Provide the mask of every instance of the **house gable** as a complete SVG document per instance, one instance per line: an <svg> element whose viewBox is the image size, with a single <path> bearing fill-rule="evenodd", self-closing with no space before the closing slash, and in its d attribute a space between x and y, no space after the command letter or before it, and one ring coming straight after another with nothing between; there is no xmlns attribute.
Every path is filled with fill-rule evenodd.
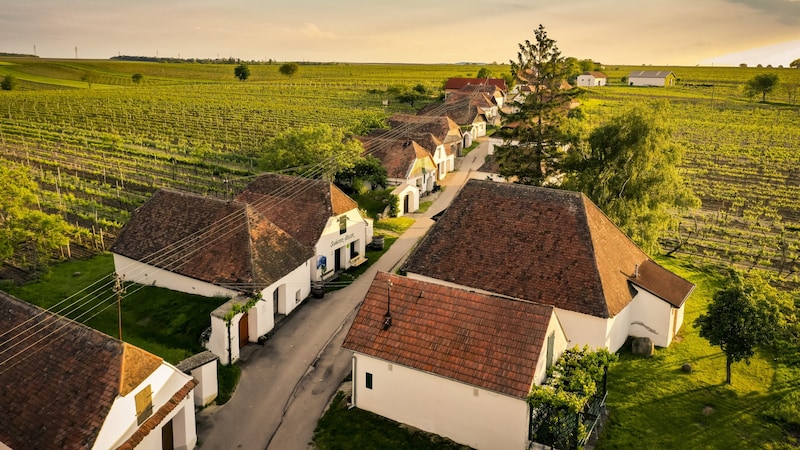
<svg viewBox="0 0 800 450"><path fill-rule="evenodd" d="M384 273L378 273L374 279L343 344L344 348L390 362L517 398L525 398L530 390L553 315L552 307L521 301L500 298ZM385 328L387 308L391 315L391 324Z"/></svg>
<svg viewBox="0 0 800 450"><path fill-rule="evenodd" d="M634 297L629 282L637 267L643 267L650 259L628 238L583 194L560 190L470 179L401 268L410 274L419 274L445 282L549 305L562 309L605 319L613 317L625 308ZM453 236L457 236L463 244L453 245Z"/></svg>
<svg viewBox="0 0 800 450"><path fill-rule="evenodd" d="M361 137L360 139L365 149L365 153L377 158L386 169L388 178L407 180L413 177L422 175L421 168L425 167L429 169L434 166L432 154L412 140L368 137Z"/></svg>
<svg viewBox="0 0 800 450"><path fill-rule="evenodd" d="M0 344L2 367L0 371L0 404L4 406L0 411L0 442L12 448L65 449L83 449L92 447L111 408L122 387L124 351L123 343L79 323L61 318L0 291L0 332L8 333ZM133 378L138 379L149 374L152 365L145 363Z"/></svg>

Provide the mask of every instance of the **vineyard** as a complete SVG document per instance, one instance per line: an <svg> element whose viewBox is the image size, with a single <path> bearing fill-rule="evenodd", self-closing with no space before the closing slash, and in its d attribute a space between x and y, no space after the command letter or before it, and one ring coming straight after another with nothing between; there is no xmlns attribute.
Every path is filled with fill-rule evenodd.
<svg viewBox="0 0 800 450"><path fill-rule="evenodd" d="M41 187L41 208L62 214L73 224L112 236L142 202L157 188L169 187L226 198L257 171L256 164L265 141L286 129L323 122L347 131L371 117L381 118L410 107L394 103L384 107L388 88L422 85L436 92L447 78L474 76L480 67L465 65L394 65L318 64L303 65L295 77L280 76L277 65L253 65L247 82L236 81L231 64L176 64L112 61L10 59L0 64L0 76L12 75L20 80L20 90L0 91L0 153L3 163L29 166ZM625 102L661 99L672 103L677 142L686 147L683 174L703 203L702 209L676 218L672 231L663 240L665 252L675 248L703 259L771 269L794 283L800 260L800 109L794 102L789 88L771 93L765 105L743 97L742 85L750 78L760 73L777 73L784 86L800 86L800 69L612 66L606 68L610 86L589 90L583 100L588 119L597 123ZM672 88L633 88L620 82L631 70L673 70L680 84ZM487 66L497 75L508 71L508 66ZM143 76L138 84L131 77L135 72Z"/></svg>

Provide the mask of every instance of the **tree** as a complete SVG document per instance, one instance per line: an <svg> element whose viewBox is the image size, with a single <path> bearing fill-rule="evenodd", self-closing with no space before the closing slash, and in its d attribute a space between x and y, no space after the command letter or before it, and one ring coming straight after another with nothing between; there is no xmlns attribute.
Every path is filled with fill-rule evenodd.
<svg viewBox="0 0 800 450"><path fill-rule="evenodd" d="M279 68L279 73L286 76L291 78L293 76L297 73L299 69L299 64L292 62L282 64Z"/></svg>
<svg viewBox="0 0 800 450"><path fill-rule="evenodd" d="M358 160L352 168L343 170L336 174L334 182L346 192L361 192L365 182L369 183L373 189L387 185L387 171L380 160L370 155L368 155Z"/></svg>
<svg viewBox="0 0 800 450"><path fill-rule="evenodd" d="M762 94L762 102L766 101L766 95L774 90L779 85L779 77L775 74L759 74L747 81L745 88L745 92L747 96L751 97L757 94Z"/></svg>
<svg viewBox="0 0 800 450"><path fill-rule="evenodd" d="M562 188L583 192L630 237L647 252L655 252L659 249L658 239L669 226L673 212L677 209L699 206L700 202L683 181L677 169L681 162L684 150L672 141L672 129L668 121L669 111L667 103L661 102L648 105L640 104L629 107L592 131L584 145L576 143L570 147L568 158L564 165L565 177Z"/></svg>
<svg viewBox="0 0 800 450"><path fill-rule="evenodd" d="M799 58L797 59L796 59L789 64L789 67L792 68L800 69L800 58Z"/></svg>
<svg viewBox="0 0 800 450"><path fill-rule="evenodd" d="M2 88L2 90L10 90L8 91L15 89L17 86L17 81L15 77L11 75L6 75L0 83L0 88Z"/></svg>
<svg viewBox="0 0 800 450"><path fill-rule="evenodd" d="M512 112L502 114L503 128L499 131L504 143L495 147L495 155L500 167L499 173L505 177L516 177L519 183L539 186L557 184L556 176L563 153L563 145L570 138L561 131L568 110L564 107L579 93L577 89L565 88L564 83L568 76L567 68L554 40L549 38L541 24L535 32L535 42L527 41L520 45L516 61L510 61L512 74L518 83L527 85L531 91L521 100L513 100L510 105Z"/></svg>
<svg viewBox="0 0 800 450"><path fill-rule="evenodd" d="M235 77L239 79L240 81L244 81L248 79L251 73L249 67L246 63L240 63L235 67L234 72Z"/></svg>
<svg viewBox="0 0 800 450"><path fill-rule="evenodd" d="M785 321L781 311L781 304L787 301L757 273L746 275L733 270L724 284L726 287L716 292L705 313L698 317L693 324L699 329L700 336L708 340L712 345L719 346L726 356L726 383L731 385L731 364L743 360L748 364L756 349L771 344L778 334Z"/></svg>
<svg viewBox="0 0 800 450"><path fill-rule="evenodd" d="M289 129L270 140L263 148L260 164L263 169L270 171L281 171L299 174L310 174L314 177L319 176L332 180L337 173L352 168L359 161L364 150L360 142L354 139L346 138L341 130L332 128L329 124L319 124L298 129Z"/></svg>
<svg viewBox="0 0 800 450"><path fill-rule="evenodd" d="M139 84L143 78L143 75L140 73L136 73L131 76L132 80L135 84Z"/></svg>
<svg viewBox="0 0 800 450"><path fill-rule="evenodd" d="M81 81L85 82L89 85L88 86L90 90L94 82L95 78L95 74L92 72L84 72L81 76Z"/></svg>
<svg viewBox="0 0 800 450"><path fill-rule="evenodd" d="M482 79L491 77L491 72L488 68L482 67L478 72L476 76L476 78Z"/></svg>

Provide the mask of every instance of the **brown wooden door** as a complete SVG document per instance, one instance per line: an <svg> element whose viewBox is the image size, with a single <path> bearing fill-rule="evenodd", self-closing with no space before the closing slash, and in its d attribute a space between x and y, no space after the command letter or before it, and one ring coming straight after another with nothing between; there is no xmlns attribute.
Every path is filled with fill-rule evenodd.
<svg viewBox="0 0 800 450"><path fill-rule="evenodd" d="M239 322L239 342L240 348L246 346L249 342L248 337L249 339L248 313L246 311L242 316Z"/></svg>
<svg viewBox="0 0 800 450"><path fill-rule="evenodd" d="M174 450L173 422L171 420L165 424L162 428L162 450Z"/></svg>

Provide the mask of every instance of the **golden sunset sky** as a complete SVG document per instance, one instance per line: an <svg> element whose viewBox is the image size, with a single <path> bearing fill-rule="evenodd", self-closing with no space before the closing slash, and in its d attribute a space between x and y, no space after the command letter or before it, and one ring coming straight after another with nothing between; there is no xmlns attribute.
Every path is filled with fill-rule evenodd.
<svg viewBox="0 0 800 450"><path fill-rule="evenodd" d="M800 57L800 0L496 0L407 0L403 1L363 0L306 0L284 1L260 0L23 0L0 0L0 52L28 53L50 58L74 58L76 46L79 58L103 59L118 55L200 58L231 57L251 60L421 63L506 62L515 57L519 42L533 38L533 31L541 22L565 56L593 59L608 64L701 65L786 65Z"/></svg>

